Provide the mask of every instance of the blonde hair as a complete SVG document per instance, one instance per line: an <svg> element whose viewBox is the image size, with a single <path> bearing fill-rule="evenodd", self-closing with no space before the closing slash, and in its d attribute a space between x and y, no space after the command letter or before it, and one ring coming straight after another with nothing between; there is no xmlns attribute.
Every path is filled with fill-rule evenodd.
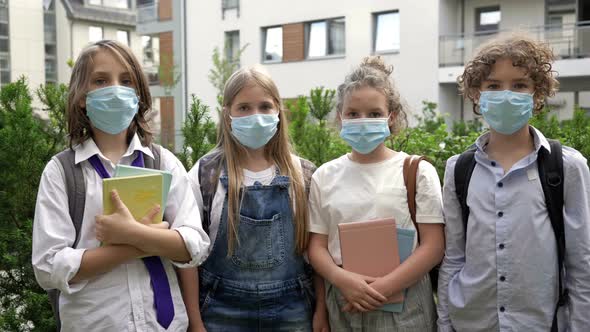
<svg viewBox="0 0 590 332"><path fill-rule="evenodd" d="M69 143L70 147L83 142L92 137L91 124L85 109L80 106L80 102L86 97L92 71L94 66L93 58L99 51L110 52L128 71L139 99L139 108L127 131L127 142L131 142L132 137L137 133L143 145L147 146L152 140L152 133L149 127L147 116L151 109L152 102L148 84L139 62L130 49L126 46L116 41L110 40L102 40L85 47L81 52L73 68L70 80L68 98L66 110L66 120L68 125Z"/></svg>
<svg viewBox="0 0 590 332"><path fill-rule="evenodd" d="M488 78L496 61L503 58L512 60L513 65L525 69L526 73L534 82L534 91L535 112L543 109L546 97L554 96L558 88L559 84L555 77L552 68L552 63L555 57L549 45L535 40L528 36L520 33L514 33L497 37L483 44L476 52L474 57L466 64L464 72L457 79L459 90L465 99L470 99L473 103L473 112L479 115L477 102L482 83Z"/></svg>
<svg viewBox="0 0 590 332"><path fill-rule="evenodd" d="M393 71L393 66L386 64L380 56L370 56L364 58L361 64L345 77L345 81L338 87L337 106L337 111L342 113L343 105L345 100L351 92L367 86L375 89L379 91L386 97L388 114L394 114L395 118L390 130L392 134L397 133L407 125L406 105L402 101L399 93L394 83L390 78Z"/></svg>
<svg viewBox="0 0 590 332"><path fill-rule="evenodd" d="M228 253L233 252L237 238L237 222L239 222L240 198L240 189L243 183L244 156L248 153L246 149L231 133L231 126L230 109L233 101L238 93L247 86L254 85L263 89L273 100L275 106L279 111L279 122L276 134L271 139L264 147L264 154L267 159L275 162L281 174L289 177L291 182L291 193L295 196L292 200L293 216L293 221L295 225L296 248L298 253L303 253L307 246L308 240L307 225L308 221L307 204L307 198L304 181L303 174L296 165L292 156L293 150L289 140L286 115L282 106L282 102L277 87L268 74L257 67L241 68L231 75L224 87L223 108L219 125L218 141L215 152L221 160L221 165L226 165L228 180Z"/></svg>

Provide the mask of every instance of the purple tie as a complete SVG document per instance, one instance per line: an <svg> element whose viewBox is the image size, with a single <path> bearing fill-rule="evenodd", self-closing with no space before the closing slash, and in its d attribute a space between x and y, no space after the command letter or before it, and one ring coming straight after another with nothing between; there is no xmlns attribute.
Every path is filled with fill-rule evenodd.
<svg viewBox="0 0 590 332"><path fill-rule="evenodd" d="M173 301L167 276L161 260L158 256L143 257L142 259L149 273L154 294L154 301L158 323L164 328L167 329L170 325L175 315ZM106 170L97 155L94 155L88 159L96 171L102 178L110 178L110 174ZM139 167L144 167L144 160L142 152L138 152L137 158L132 162L132 166Z"/></svg>

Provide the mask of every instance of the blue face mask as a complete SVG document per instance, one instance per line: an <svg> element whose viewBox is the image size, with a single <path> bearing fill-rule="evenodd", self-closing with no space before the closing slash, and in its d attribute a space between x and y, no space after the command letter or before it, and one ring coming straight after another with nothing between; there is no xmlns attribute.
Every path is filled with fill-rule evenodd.
<svg viewBox="0 0 590 332"><path fill-rule="evenodd" d="M232 135L243 145L252 149L258 149L267 144L277 131L277 127L279 122L279 118L278 114L254 114L254 115L239 117L231 117Z"/></svg>
<svg viewBox="0 0 590 332"><path fill-rule="evenodd" d="M532 115L532 111L534 103L532 94L515 92L508 90L502 91L482 91L479 100L480 111L488 125L494 130L502 134L509 135L514 133L525 126Z"/></svg>
<svg viewBox="0 0 590 332"><path fill-rule="evenodd" d="M139 101L136 93L134 89L122 86L111 86L103 88L97 89L87 93L86 102L86 112L93 126L100 130L110 134L117 134L128 128L131 122L138 110Z"/></svg>
<svg viewBox="0 0 590 332"><path fill-rule="evenodd" d="M339 136L344 139L354 150L362 154L368 154L377 148L386 138L390 136L389 124L388 123L389 118L361 118L357 119L342 119L342 128Z"/></svg>

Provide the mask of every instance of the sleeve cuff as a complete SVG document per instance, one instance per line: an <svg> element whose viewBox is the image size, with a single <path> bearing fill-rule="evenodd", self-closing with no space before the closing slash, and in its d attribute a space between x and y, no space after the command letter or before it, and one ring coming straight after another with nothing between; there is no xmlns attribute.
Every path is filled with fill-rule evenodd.
<svg viewBox="0 0 590 332"><path fill-rule="evenodd" d="M76 293L83 289L87 284L89 280L84 280L73 283L68 282L78 273L81 263L82 257L86 249L76 249L68 247L61 250L55 254L51 276L51 281L54 286L62 292L69 295Z"/></svg>
<svg viewBox="0 0 590 332"><path fill-rule="evenodd" d="M435 224L436 223L445 224L444 218L440 216L416 215L416 222L419 223Z"/></svg>
<svg viewBox="0 0 590 332"><path fill-rule="evenodd" d="M198 231L190 227L183 226L173 229L178 232L182 238L184 242L185 246L191 257L191 261L184 263L180 262L172 261L173 265L179 268L187 268L194 267L201 264L207 258L208 254L208 249L210 242L208 236L202 231Z"/></svg>
<svg viewBox="0 0 590 332"><path fill-rule="evenodd" d="M309 232L314 233L326 235L330 234L329 233L327 228L317 225L313 225L313 224L309 226Z"/></svg>

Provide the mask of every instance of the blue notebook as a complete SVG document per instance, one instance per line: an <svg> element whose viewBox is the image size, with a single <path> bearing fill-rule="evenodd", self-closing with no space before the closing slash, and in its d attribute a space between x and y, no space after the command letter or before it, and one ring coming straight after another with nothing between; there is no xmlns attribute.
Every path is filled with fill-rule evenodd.
<svg viewBox="0 0 590 332"><path fill-rule="evenodd" d="M400 264L404 261L411 255L413 248L414 244L415 230L411 229L402 229L398 227L397 230L397 234L399 250ZM378 309L378 310L397 313L402 312L403 308L403 302L399 303L390 303L385 305ZM404 295L404 299L406 298L405 293ZM404 293L407 292L404 289Z"/></svg>
<svg viewBox="0 0 590 332"><path fill-rule="evenodd" d="M115 177L125 177L141 175L162 174L162 200L163 204L161 207L161 212L163 216L167 202L167 199L171 184L172 178L172 173L165 171L146 168L137 167L124 165L117 165L115 172Z"/></svg>

